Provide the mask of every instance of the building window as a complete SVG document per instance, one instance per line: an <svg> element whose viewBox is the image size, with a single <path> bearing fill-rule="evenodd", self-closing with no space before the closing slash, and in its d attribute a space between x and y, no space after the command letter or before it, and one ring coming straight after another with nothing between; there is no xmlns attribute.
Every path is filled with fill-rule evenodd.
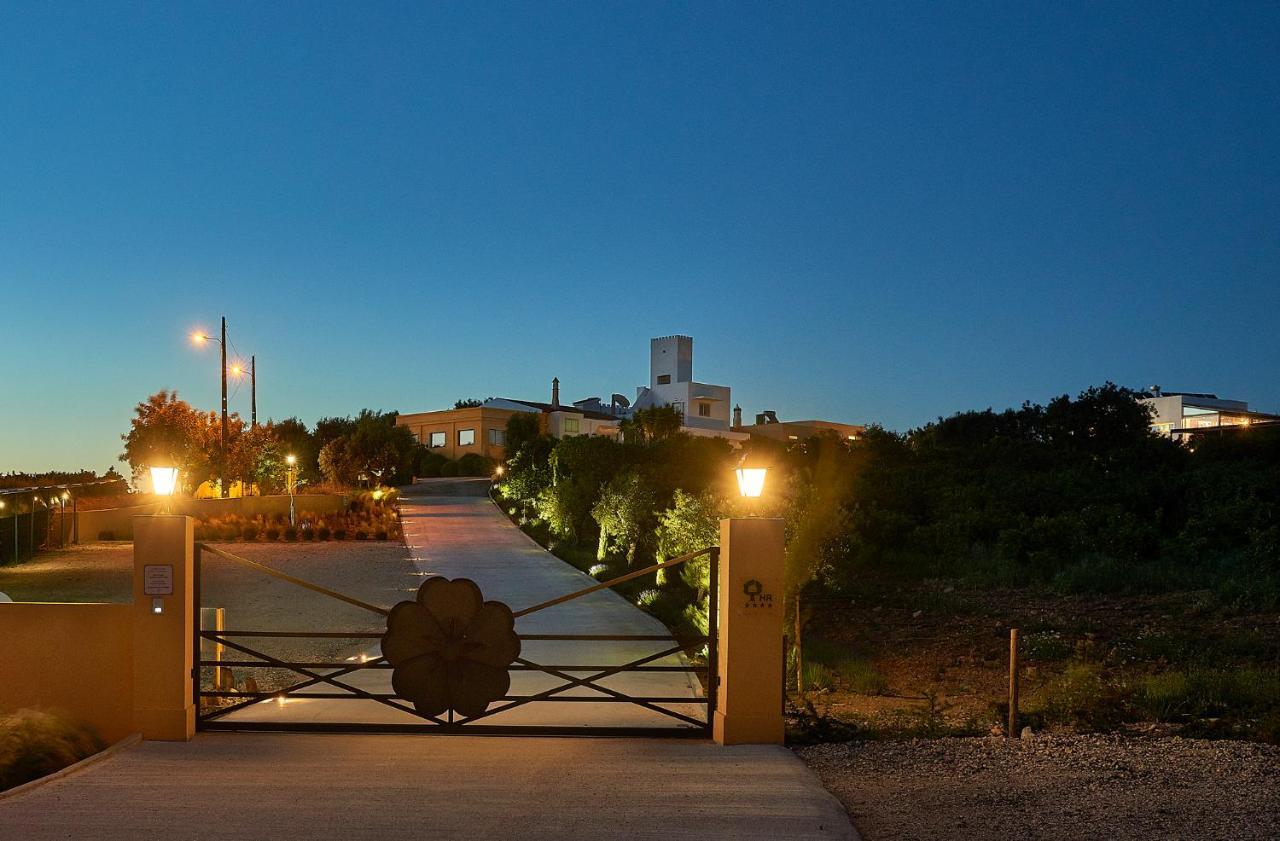
<svg viewBox="0 0 1280 841"><path fill-rule="evenodd" d="M442 431L430 433L428 446L431 448L442 448L446 446L446 433Z"/></svg>
<svg viewBox="0 0 1280 841"><path fill-rule="evenodd" d="M671 384L671 375L659 375L657 378L657 383L660 385Z"/></svg>
<svg viewBox="0 0 1280 841"><path fill-rule="evenodd" d="M698 405L698 413L700 417L711 417L711 405L708 403L700 402Z"/></svg>
<svg viewBox="0 0 1280 841"><path fill-rule="evenodd" d="M563 419L562 432L564 436L578 435L580 431L580 420L577 418L571 418L567 417Z"/></svg>
<svg viewBox="0 0 1280 841"><path fill-rule="evenodd" d="M463 429L458 431L458 446L470 446L475 444L475 429Z"/></svg>
<svg viewBox="0 0 1280 841"><path fill-rule="evenodd" d="M490 428L488 431L488 440L490 445L499 446L505 446L505 429Z"/></svg>

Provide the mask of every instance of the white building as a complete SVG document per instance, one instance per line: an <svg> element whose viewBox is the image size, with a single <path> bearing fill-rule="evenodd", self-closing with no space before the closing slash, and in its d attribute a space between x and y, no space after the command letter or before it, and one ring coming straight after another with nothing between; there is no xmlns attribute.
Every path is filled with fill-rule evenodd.
<svg viewBox="0 0 1280 841"><path fill-rule="evenodd" d="M1223 427L1245 426L1257 422L1268 422L1280 420L1280 416L1258 412L1249 411L1247 402L1220 398L1210 393L1164 392L1157 386L1152 386L1149 397L1140 398L1141 402L1151 407L1154 412L1151 424L1154 431L1169 435L1179 436L1191 430L1205 430Z"/></svg>
<svg viewBox="0 0 1280 841"><path fill-rule="evenodd" d="M670 405L683 415L684 432L695 435L721 437L735 441L747 441L748 435L731 430L731 389L727 386L698 382L693 379L693 340L690 336L676 335L651 339L649 385L637 387L636 400L627 412Z"/></svg>

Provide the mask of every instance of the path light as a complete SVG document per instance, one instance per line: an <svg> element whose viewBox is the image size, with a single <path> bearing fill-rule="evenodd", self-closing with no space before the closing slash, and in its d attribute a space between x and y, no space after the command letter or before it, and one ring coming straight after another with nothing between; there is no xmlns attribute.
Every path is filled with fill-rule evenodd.
<svg viewBox="0 0 1280 841"><path fill-rule="evenodd" d="M769 467L768 463L758 455L751 453L747 453L742 457L736 470L739 492L742 497L754 499L762 496Z"/></svg>

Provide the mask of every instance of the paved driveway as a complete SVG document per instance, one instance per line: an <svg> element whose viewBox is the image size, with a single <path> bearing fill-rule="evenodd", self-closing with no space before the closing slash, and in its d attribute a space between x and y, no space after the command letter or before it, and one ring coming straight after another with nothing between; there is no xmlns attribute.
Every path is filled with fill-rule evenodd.
<svg viewBox="0 0 1280 841"><path fill-rule="evenodd" d="M49 839L94 839L100 841L255 838L272 839L561 839L856 839L841 805L821 787L813 773L785 748L758 746L723 748L701 741L508 738L398 735L214 734L199 735L192 744L146 742L64 778L0 802L0 841L45 841Z"/></svg>
<svg viewBox="0 0 1280 841"><path fill-rule="evenodd" d="M488 481L445 480L407 488L400 507L407 547L416 570L402 598L411 598L418 582L429 575L472 578L487 598L506 602L516 611L596 584L594 579L548 553L511 523L486 495ZM662 638L657 640L523 641L521 657L579 679L607 667L620 665L665 651L675 645L664 625L612 591L603 590L517 619L520 634L645 635ZM562 694L573 701L539 701L486 717L485 725L534 725L563 727L690 728L695 725L648 707L614 701L601 691L578 686ZM292 698L253 705L224 717L223 721L264 723L283 722L325 723L422 724L418 718L374 701ZM619 673L600 680L602 686L633 697L701 700L704 689L692 673L658 670ZM535 670L512 672L511 696L528 696L560 686L566 679ZM342 680L370 692L390 693L390 670L364 670ZM699 721L705 720L706 704L667 702L653 705ZM659 669L687 664L677 653L646 663ZM364 655L372 659L381 655L378 640L369 640ZM317 685L309 692L335 692L331 685ZM317 629L327 631L350 630L336 626Z"/></svg>

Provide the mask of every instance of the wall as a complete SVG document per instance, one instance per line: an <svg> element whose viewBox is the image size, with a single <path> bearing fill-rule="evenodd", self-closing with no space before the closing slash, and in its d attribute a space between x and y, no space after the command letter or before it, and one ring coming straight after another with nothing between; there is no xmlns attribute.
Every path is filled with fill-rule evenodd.
<svg viewBox="0 0 1280 841"><path fill-rule="evenodd" d="M0 603L0 711L36 706L58 708L95 725L104 739L113 743L134 731L133 702L134 625L132 604L80 604Z"/></svg>
<svg viewBox="0 0 1280 841"><path fill-rule="evenodd" d="M106 741L116 741L136 731L146 739L187 740L194 734L195 716L192 679L194 656L193 519L182 515L139 516L134 526L132 603L123 604L0 603L0 712L34 706L65 710L96 728ZM162 579L147 593L148 568L162 573L167 566L169 587L164 588Z"/></svg>

